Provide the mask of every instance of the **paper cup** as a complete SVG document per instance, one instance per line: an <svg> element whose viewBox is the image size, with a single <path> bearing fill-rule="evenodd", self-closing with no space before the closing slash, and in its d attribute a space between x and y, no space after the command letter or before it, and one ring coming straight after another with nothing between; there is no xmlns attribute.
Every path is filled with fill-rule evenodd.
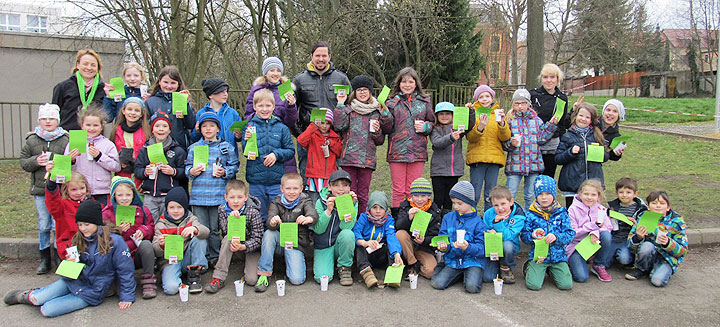
<svg viewBox="0 0 720 327"><path fill-rule="evenodd" d="M501 279L494 279L494 291L496 295L501 295L502 293L503 280Z"/></svg>
<svg viewBox="0 0 720 327"><path fill-rule="evenodd" d="M278 280L277 282L276 280L276 284L278 295L279 296L285 296L285 280Z"/></svg>
<svg viewBox="0 0 720 327"><path fill-rule="evenodd" d="M140 85L139 89L140 87L141 96L143 96L147 94L148 94L148 86L146 85Z"/></svg>
<svg viewBox="0 0 720 327"><path fill-rule="evenodd" d="M369 132L373 133L377 131L375 129L374 127L374 123L379 121L376 119L371 119L370 122L369 128Z"/></svg>
<svg viewBox="0 0 720 327"><path fill-rule="evenodd" d="M436 250L435 253L436 262L439 263L441 263L443 259L443 252Z"/></svg>
<svg viewBox="0 0 720 327"><path fill-rule="evenodd" d="M217 172L221 166L219 164L215 163L213 163L213 172L212 170L213 176L216 176Z"/></svg>
<svg viewBox="0 0 720 327"><path fill-rule="evenodd" d="M157 166L153 165L151 165L152 173L148 175L148 179L152 180L156 179L158 168Z"/></svg>
<svg viewBox="0 0 720 327"><path fill-rule="evenodd" d="M495 117L495 121L497 122L501 122L502 121L502 117L501 117L503 110L501 109L496 109L494 112Z"/></svg>
<svg viewBox="0 0 720 327"><path fill-rule="evenodd" d="M234 282L236 294L237 297L239 297L243 296L244 292L244 281L240 280L239 280L234 281Z"/></svg>
<svg viewBox="0 0 720 327"><path fill-rule="evenodd" d="M179 287L179 293L181 302L186 302L188 301L189 293L189 289L188 285L182 284Z"/></svg>
<svg viewBox="0 0 720 327"><path fill-rule="evenodd" d="M78 262L80 261L79 254L77 247L78 246L74 246L66 248L66 252L68 253L70 257L69 260L74 260L72 261Z"/></svg>
<svg viewBox="0 0 720 327"><path fill-rule="evenodd" d="M457 241L460 242L465 242L465 237L466 231L464 230L456 230L457 236Z"/></svg>
<svg viewBox="0 0 720 327"><path fill-rule="evenodd" d="M411 274L409 275L408 275L410 283L410 289L417 289L418 275L416 274Z"/></svg>
<svg viewBox="0 0 720 327"><path fill-rule="evenodd" d="M321 291L323 291L324 292L328 290L329 278L328 276L322 276L320 280Z"/></svg>

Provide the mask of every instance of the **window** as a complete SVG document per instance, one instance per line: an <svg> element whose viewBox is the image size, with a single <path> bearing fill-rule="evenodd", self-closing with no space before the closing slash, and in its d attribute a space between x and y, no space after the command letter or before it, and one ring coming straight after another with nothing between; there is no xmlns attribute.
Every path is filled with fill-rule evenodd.
<svg viewBox="0 0 720 327"><path fill-rule="evenodd" d="M709 63L710 62L710 58L709 54L705 54L704 57L704 61L705 63Z"/></svg>
<svg viewBox="0 0 720 327"><path fill-rule="evenodd" d="M499 76L499 63L495 62L492 62L490 68L490 78L495 79L497 79Z"/></svg>
<svg viewBox="0 0 720 327"><path fill-rule="evenodd" d="M491 39L490 51L496 53L500 51L500 37L498 36L492 36Z"/></svg>
<svg viewBox="0 0 720 327"><path fill-rule="evenodd" d="M20 14L0 13L0 30L17 31L21 31L20 22Z"/></svg>
<svg viewBox="0 0 720 327"><path fill-rule="evenodd" d="M47 16L27 15L27 31L31 32L42 33L48 33L47 24Z"/></svg>

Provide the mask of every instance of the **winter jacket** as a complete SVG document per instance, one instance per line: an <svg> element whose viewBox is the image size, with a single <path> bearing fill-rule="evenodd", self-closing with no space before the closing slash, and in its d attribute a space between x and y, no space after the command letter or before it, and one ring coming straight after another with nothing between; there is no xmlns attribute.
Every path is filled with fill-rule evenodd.
<svg viewBox="0 0 720 327"><path fill-rule="evenodd" d="M432 143L433 154L431 160L430 176L463 176L464 173L465 163L463 152L463 136L467 135L467 132L461 133L459 139L453 141L452 134L453 130L451 124L442 125L438 124L432 130L430 138ZM471 110L470 117L470 125L467 130L473 130L475 121L473 110Z"/></svg>
<svg viewBox="0 0 720 327"><path fill-rule="evenodd" d="M77 78L74 73L68 79L61 82L54 86L52 99L51 103L56 104L60 107L60 121L59 125L66 130L75 130L80 129L80 124L78 123L79 113L82 109L82 103L79 92ZM101 105L104 97L104 82L100 80L93 98L91 99L91 103Z"/></svg>
<svg viewBox="0 0 720 327"><path fill-rule="evenodd" d="M209 142L203 139L191 145L188 150L188 155L185 164L185 173L193 184L190 190L190 205L207 206L214 206L223 204L225 200L223 196L227 182L234 179L239 168L239 164L238 157L229 143L220 140ZM201 172L198 176L191 175L190 171L193 167L194 153L195 147L208 145L208 162L206 166L206 170ZM225 169L225 175L218 178L213 176L213 163L218 163Z"/></svg>
<svg viewBox="0 0 720 327"><path fill-rule="evenodd" d="M256 128L258 153L255 160L247 160L246 175L246 179L249 184L270 185L275 185L280 184L281 178L285 171L283 163L292 158L295 154L295 150L289 128L282 123L278 117L273 116L266 120L262 119L258 116L254 116L243 131L243 136L248 126L255 126ZM277 160L273 166L267 167L263 164L265 156L274 153ZM246 145L247 141L242 139L243 150Z"/></svg>
<svg viewBox="0 0 720 327"><path fill-rule="evenodd" d="M612 241L616 243L627 242L629 232L633 227L622 221L617 220L617 230L613 226L612 237ZM641 213L647 210L647 207L642 199L638 198L634 198L633 200L636 205L635 211L631 217L637 221ZM608 210L618 211L619 212L621 204L620 199L615 199L615 200L608 202ZM611 217L611 221L615 226L615 220L614 222Z"/></svg>
<svg viewBox="0 0 720 327"><path fill-rule="evenodd" d="M403 162L410 163L420 161L427 161L428 157L427 148L427 137L431 134L435 120L433 112L432 103L430 98L413 93L412 95L399 94L386 102L387 107L393 115L393 127L389 136L389 143L387 157L387 162ZM421 120L425 121L423 129L421 133L415 133L414 123L415 119Z"/></svg>
<svg viewBox="0 0 720 327"><path fill-rule="evenodd" d="M425 234L424 240L422 244L418 245L413 241L412 243L422 250L428 253L434 254L435 250L434 248L430 247L431 239L439 234L443 216L442 212L438 207L436 203L432 203L431 207L426 211L431 214L431 219ZM402 201L397 214L397 218L395 221L395 230L405 230L408 234L412 235L412 231L410 229L412 225L412 221L410 220L408 211L413 207L407 199Z"/></svg>
<svg viewBox="0 0 720 327"><path fill-rule="evenodd" d="M495 114L494 110L499 109L497 103L492 107L493 111L489 116L489 122L482 131L477 130L479 117L475 117L475 124L476 128L471 128L467 134L468 144L468 149L466 161L467 165L478 163L488 163L500 165L501 167L505 165L505 156L502 142L508 141L511 137L511 133L509 125L506 121L503 127L495 120ZM474 115L475 110L470 110L471 115Z"/></svg>
<svg viewBox="0 0 720 327"><path fill-rule="evenodd" d="M225 141L232 146L236 154L238 153L238 148L237 144L240 140L240 138L236 138L234 134L230 129L230 128L234 122L242 120L240 114L226 103L221 106L221 108L216 112L221 122L220 130L218 133L218 139ZM196 121L198 121L201 115L206 112L215 112L213 108L210 107L210 103L207 103L204 107L197 111L196 116ZM198 141L202 138L202 134L197 129L193 128L191 134L191 139L193 143Z"/></svg>
<svg viewBox="0 0 720 327"><path fill-rule="evenodd" d="M155 225L153 217L148 208L143 206L136 206L135 220L133 225L125 232L121 234L122 237L131 253L134 259L137 248L131 236L135 234L138 229L143 233L143 240L152 241L154 233L154 227ZM103 221L113 226L116 224L116 213L112 203L108 200L108 204L103 208L102 213Z"/></svg>
<svg viewBox="0 0 720 327"><path fill-rule="evenodd" d="M361 240L368 241L375 240L382 244L386 244L391 258L396 254L402 254L402 248L395 234L395 221L392 216L388 215L387 219L383 225L378 226L368 218L368 213L364 212L359 215L357 222L352 229L355 235L355 241Z"/></svg>
<svg viewBox="0 0 720 327"><path fill-rule="evenodd" d="M598 203L590 207L584 204L580 198L576 195L572 204L569 208L568 213L572 227L575 232L575 236L573 240L566 248L566 254L569 258L574 251L577 244L590 235L595 235L599 240L601 232L611 232L613 227L612 223L607 214L607 208ZM603 222L602 227L597 224L598 220Z"/></svg>
<svg viewBox="0 0 720 327"><path fill-rule="evenodd" d="M171 135L176 142L185 150L191 144L189 131L195 128L196 118L194 110L191 103L188 103L188 114L183 116L183 118L178 118L172 110L172 93L168 93L158 90L156 94L147 99L145 103L151 117L158 112L166 113L169 117L171 125Z"/></svg>
<svg viewBox="0 0 720 327"><path fill-rule="evenodd" d="M80 298L92 306L100 305L105 299L115 279L119 280L115 287L120 302L135 302L136 282L134 276L135 266L130 253L121 236L111 233L112 245L108 253L104 255L99 252L97 239L103 235L103 229L99 228L97 232L85 240L87 244L87 249L80 253L80 262L86 264L77 279L62 277L65 282L70 293Z"/></svg>
<svg viewBox="0 0 720 327"><path fill-rule="evenodd" d="M137 179L141 181L140 192L146 194L156 197L165 196L170 189L180 185L179 180L185 178L185 162L187 153L175 140L171 140L170 145L164 148L164 153L169 165L176 170L174 175L166 175L159 170L158 171L155 179L150 179L145 174L145 169L150 163L148 155L147 148L149 141L145 143L138 155L135 163L134 174Z"/></svg>
<svg viewBox="0 0 720 327"><path fill-rule="evenodd" d="M103 135L99 135L94 137L88 137L87 142L94 145L100 152L100 157L96 160L88 160L89 155L87 151L76 158L72 166L72 171L81 173L86 178L90 188L90 194L97 195L109 194L110 190L111 180L113 176L113 172L119 172L121 168L118 156L118 152L114 144ZM65 149L64 155L69 155L69 143Z"/></svg>
<svg viewBox="0 0 720 327"><path fill-rule="evenodd" d="M246 247L246 253L252 252L260 250L263 236L264 228L260 212L261 204L259 199L251 195L249 195L244 207L240 209L240 214L246 216L246 239L243 243ZM218 206L219 227L223 238L227 233L228 217L230 212L232 211L226 201L225 204Z"/></svg>
<svg viewBox="0 0 720 327"><path fill-rule="evenodd" d="M127 96L118 102L115 102L113 98L105 96L102 101L102 105L108 115L110 121L115 121L118 114L122 110L122 105L127 98L132 97L142 98L140 88L135 88L124 84L125 94ZM103 95L105 93L102 89L98 91L103 91Z"/></svg>
<svg viewBox="0 0 720 327"><path fill-rule="evenodd" d="M492 207L485 211L483 219L488 230L494 230L498 233L502 233L503 237L503 241L511 241L515 245L517 249L520 249L520 235L525 225L525 213L521 206L516 202L514 202L509 217L496 223L494 221L497 215L496 210Z"/></svg>
<svg viewBox="0 0 720 327"><path fill-rule="evenodd" d="M344 73L336 70L333 63L329 62L329 67L325 72L319 73L310 62L306 70L299 74L293 79L293 83L296 87L296 93L298 112L298 119L292 131L294 136L298 136L301 133L309 126L312 109L323 108L335 108L337 103L336 96L334 92L334 85L350 85L350 81Z"/></svg>
<svg viewBox="0 0 720 327"><path fill-rule="evenodd" d="M538 117L544 122L547 122L551 120L555 112L556 99L558 97L566 102L565 111L558 123L558 128L553 134L552 138L556 138L562 136L570 126L570 119L572 107L569 102L567 96L556 86L554 94L549 94L543 86L537 88L529 90L531 97L531 101L532 109L536 112Z"/></svg>
<svg viewBox="0 0 720 327"><path fill-rule="evenodd" d="M683 262L685 256L689 250L686 232L687 227L682 216L673 210L669 210L659 221L658 229L666 232L669 239L669 243L665 246L655 243L655 231L648 231L649 234L643 239L639 239L635 234L637 225L633 226L628 237L631 246L636 252L643 242L651 242L655 245L656 249L667 263L671 266L674 274L677 270L679 264Z"/></svg>
<svg viewBox="0 0 720 327"><path fill-rule="evenodd" d="M356 218L349 222L340 219L336 207L334 207L329 218L324 211L327 209L327 199L334 196L330 195L327 186L320 191L320 196L315 205L318 216L317 221L314 226L314 245L315 249L324 249L333 246L341 230L352 230L357 220ZM354 201L355 215L357 217L358 203Z"/></svg>
<svg viewBox="0 0 720 327"><path fill-rule="evenodd" d="M604 189L604 176L602 168L602 163L587 161L586 147L589 145L596 142L591 128L586 134L579 133L571 129L562 136L555 155L555 160L558 165L563 165L558 180L559 190L567 192L576 192L582 182L588 179L596 179L600 180ZM575 145L579 146L580 150L577 154L572 154L572 149ZM603 162L607 161L609 157L609 153L604 151L604 157Z"/></svg>
<svg viewBox="0 0 720 327"><path fill-rule="evenodd" d="M134 178L133 173L135 165L135 162L140 151L143 147L147 140L143 130L144 129L140 128L133 133L132 156L132 163L128 164L127 168L116 173L116 175L126 177L133 179L137 188L139 188L141 184L141 180ZM119 124L116 128L114 143L119 156L123 148L128 148L124 135L125 133ZM121 167L124 162L121 161Z"/></svg>
<svg viewBox="0 0 720 327"><path fill-rule="evenodd" d="M188 237L184 239L184 250L186 252L192 237L197 237L200 239L207 239L210 232L208 228L200 223L197 217L193 213L188 211L186 217L178 224L172 223L163 216L159 218L155 225L155 230L153 240L153 246L156 257L164 257L164 246L160 246L159 239L161 235L180 235L185 228L194 227L198 229L197 233L191 237ZM166 264L168 260L164 260L163 263Z"/></svg>
<svg viewBox="0 0 720 327"><path fill-rule="evenodd" d="M281 195L272 200L269 205L266 223L267 230L275 230L279 231L280 225L272 226L270 224L270 217L279 216L282 222L295 222L300 215L307 217L313 218L313 223L309 225L298 225L298 235L299 249L304 253L306 257L312 253L311 242L311 236L310 227L315 225L318 220L318 213L315 209L312 199L305 193L300 193L299 202L293 209L288 209L282 204Z"/></svg>
<svg viewBox="0 0 720 327"><path fill-rule="evenodd" d="M60 190L60 185L48 179L45 192L45 204L48 210L55 222L55 229L56 247L59 258L66 258L66 248L69 247L73 237L78 230L75 215L81 201L76 201L69 199L62 198Z"/></svg>
<svg viewBox="0 0 720 327"><path fill-rule="evenodd" d="M54 140L47 142L36 134L32 132L27 134L25 143L21 150L19 162L23 170L31 173L30 178L30 194L36 196L41 196L45 195L45 186L46 182L45 178L46 172L45 167L37 164L37 157L42 154L44 148L49 152L53 154L62 154L69 141L68 133ZM48 159L52 161L52 154Z"/></svg>
<svg viewBox="0 0 720 327"><path fill-rule="evenodd" d="M307 161L306 178L317 178L328 179L330 175L337 169L336 159L341 156L342 146L342 142L338 134L331 129L326 137L320 131L317 125L313 123L309 125L305 131L301 135L297 137L297 142L303 147L307 148ZM321 146L328 142L329 149L329 156L325 157Z"/></svg>
<svg viewBox="0 0 720 327"><path fill-rule="evenodd" d="M267 89L273 93L275 100L275 108L272 115L279 117L283 123L290 128L294 126L298 119L298 110L296 104L290 105L287 100L281 100L278 88L280 84L272 84L264 82L260 82L262 83L253 85L248 95L246 103L244 116L245 120L251 120L255 115L254 105L253 101L255 92L256 92L262 89Z"/></svg>
<svg viewBox="0 0 720 327"><path fill-rule="evenodd" d="M515 110L513 119L509 121L510 130L512 135L522 135L520 144L516 148L511 145L511 139L504 142L504 145L508 152L505 168L505 175L516 175L527 176L531 174L540 173L544 172L544 164L539 145L549 140L558 126L550 122L543 123L532 110L526 110L522 112Z"/></svg>
<svg viewBox="0 0 720 327"><path fill-rule="evenodd" d="M473 211L462 215L454 210L446 214L443 218L439 234L437 235L448 235L450 243L444 255L445 264L452 268L459 269L463 269L471 267L479 267L484 269L487 262L485 255L484 234L487 230L482 218L473 206ZM455 247L451 244L458 241L456 231L461 229L466 230L465 241L469 243L465 251Z"/></svg>
<svg viewBox="0 0 720 327"><path fill-rule="evenodd" d="M609 147L615 137L622 136L619 132L619 125L617 122L612 126L607 126L601 116L597 123L601 130L603 134L604 138L606 142L605 145ZM623 156L617 155L614 151L609 151L609 160L617 161Z"/></svg>
<svg viewBox="0 0 720 327"><path fill-rule="evenodd" d="M343 145L342 152L337 164L342 167L348 166L362 168L376 169L377 159L376 150L378 146L383 144L385 139L385 135L391 131L394 119L389 110L385 110L382 114L378 111L374 111L370 114L362 115L355 111L348 105L338 104L333 111L334 115L333 125L334 129L340 133ZM370 133L370 120L378 120L381 127L377 132Z"/></svg>
<svg viewBox="0 0 720 327"><path fill-rule="evenodd" d="M525 225L521 234L521 240L525 243L530 245L529 260L534 259L534 243L532 235L533 231L537 229L542 229L546 236L550 234L555 235L556 239L553 243L549 244L549 249L548 256L543 263L553 264L561 262L567 262L568 258L565 249L568 244L570 244L575 236L575 232L572 227L567 211L564 207L560 207L550 214L536 211L531 207L526 214L526 218Z"/></svg>

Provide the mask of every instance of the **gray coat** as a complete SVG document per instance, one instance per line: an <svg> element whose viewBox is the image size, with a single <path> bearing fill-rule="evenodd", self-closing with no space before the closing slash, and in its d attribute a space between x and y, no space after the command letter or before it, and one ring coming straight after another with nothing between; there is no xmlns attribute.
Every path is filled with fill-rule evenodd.
<svg viewBox="0 0 720 327"><path fill-rule="evenodd" d="M46 182L44 177L46 173L45 167L37 164L37 158L42 152L44 147L53 154L63 154L66 146L70 140L67 132L62 136L50 142L47 142L31 131L26 137L25 145L22 147L20 157L20 164L23 170L31 173L31 178L30 195L45 196L45 186ZM52 156L48 159L52 160Z"/></svg>
<svg viewBox="0 0 720 327"><path fill-rule="evenodd" d="M464 172L465 162L463 151L463 138L469 130L473 130L475 119L474 110L470 110L469 126L459 139L454 141L451 136L452 130L452 124L443 125L437 124L433 129L430 136L433 152L431 160L430 176L463 176Z"/></svg>
<svg viewBox="0 0 720 327"><path fill-rule="evenodd" d="M296 93L298 112L298 120L293 128L291 128L293 135L297 136L305 131L310 122L310 118L312 109L324 108L333 109L337 106L336 96L334 92L334 85L350 85L350 81L344 73L335 69L333 63L329 62L329 69L321 75L316 71L308 68L293 79L293 83L296 87Z"/></svg>

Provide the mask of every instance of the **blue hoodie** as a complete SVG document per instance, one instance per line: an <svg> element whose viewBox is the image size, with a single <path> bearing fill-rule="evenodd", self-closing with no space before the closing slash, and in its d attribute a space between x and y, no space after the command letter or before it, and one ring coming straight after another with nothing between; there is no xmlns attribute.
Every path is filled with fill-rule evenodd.
<svg viewBox="0 0 720 327"><path fill-rule="evenodd" d="M488 230L494 230L499 233L502 233L503 237L503 241L512 241L518 250L521 245L519 236L525 225L525 214L522 208L515 202L512 207L511 212L508 218L497 223L493 223L494 219L498 215L493 207L489 208L484 214L484 222Z"/></svg>
<svg viewBox="0 0 720 327"><path fill-rule="evenodd" d="M357 221L352 229L355 235L356 241L361 239L366 241L375 240L382 244L385 243L388 247L390 257L393 257L397 253L401 253L402 251L401 246L395 234L395 221L392 216L388 215L387 220L382 226L376 226L368 217L368 213L364 212L358 217Z"/></svg>
<svg viewBox="0 0 720 327"><path fill-rule="evenodd" d="M444 255L445 264L451 268L462 269L473 267L479 267L484 269L487 262L485 255L484 242L484 234L487 230L482 218L478 214L474 206L473 211L467 214L461 215L456 211L452 211L446 214L443 219L440 231L438 235L448 235L450 243L447 250ZM456 230L466 230L465 239L469 244L465 251L458 248L454 248L451 244L457 241L457 235Z"/></svg>

